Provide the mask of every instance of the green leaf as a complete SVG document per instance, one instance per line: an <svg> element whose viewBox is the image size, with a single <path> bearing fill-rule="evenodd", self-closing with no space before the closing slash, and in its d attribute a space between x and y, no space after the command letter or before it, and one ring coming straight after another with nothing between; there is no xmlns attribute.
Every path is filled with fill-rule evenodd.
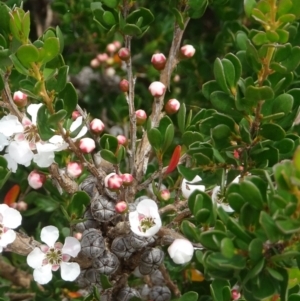
<svg viewBox="0 0 300 301"><path fill-rule="evenodd" d="M231 130L230 129L227 125L221 124L212 129L212 135L214 139L226 139L230 137Z"/></svg>
<svg viewBox="0 0 300 301"><path fill-rule="evenodd" d="M183 133L185 129L186 115L186 108L185 103L182 103L180 106L180 108L177 115L178 126L181 133Z"/></svg>
<svg viewBox="0 0 300 301"><path fill-rule="evenodd" d="M67 113L65 110L59 110L59 111L55 113L48 118L48 121L49 125L56 125L66 117Z"/></svg>
<svg viewBox="0 0 300 301"><path fill-rule="evenodd" d="M45 141L49 140L50 138L54 136L55 132L49 127L48 120L50 116L49 117L48 111L45 105L42 105L39 109L37 115L37 125L41 139Z"/></svg>
<svg viewBox="0 0 300 301"><path fill-rule="evenodd" d="M172 13L174 14L176 21L178 24L181 30L185 29L184 28L184 21L182 15L180 11L174 7L172 7L171 10Z"/></svg>
<svg viewBox="0 0 300 301"><path fill-rule="evenodd" d="M16 53L16 55L22 65L27 68L31 66L31 63L37 62L39 57L39 53L36 47L30 44L26 45L24 45L20 46Z"/></svg>
<svg viewBox="0 0 300 301"><path fill-rule="evenodd" d="M166 128L164 136L164 140L162 148L162 152L164 153L169 147L173 141L174 137L174 133L175 131L174 126L172 123Z"/></svg>
<svg viewBox="0 0 300 301"><path fill-rule="evenodd" d="M222 90L228 94L232 93L231 92L227 85L227 83L224 68L222 62L219 58L216 58L215 62L214 63L214 75L216 80L218 84L222 89Z"/></svg>
<svg viewBox="0 0 300 301"><path fill-rule="evenodd" d="M200 233L199 229L195 227L195 225L190 222L186 220L183 220L183 221L181 224L180 228L185 237L192 241L199 242L200 237Z"/></svg>
<svg viewBox="0 0 300 301"><path fill-rule="evenodd" d="M189 0L188 3L189 8L188 10L188 14L190 18L196 19L201 17L204 13L208 4L208 1L206 0Z"/></svg>
<svg viewBox="0 0 300 301"><path fill-rule="evenodd" d="M0 26L1 30L7 34L10 33L10 13L9 15L10 8L2 2L0 4Z"/></svg>
<svg viewBox="0 0 300 301"><path fill-rule="evenodd" d="M133 24L126 24L123 28L122 30L123 34L131 36L138 36L142 34L142 32L140 28Z"/></svg>
<svg viewBox="0 0 300 301"><path fill-rule="evenodd" d="M261 100L265 100L272 99L274 96L273 90L269 87L267 86L257 87L250 85L246 88L245 95L245 97L246 99L251 101L256 104L257 102Z"/></svg>
<svg viewBox="0 0 300 301"><path fill-rule="evenodd" d="M211 94L211 101L213 106L218 110L223 113L227 114L233 118L234 119L238 119L242 117L242 114L241 114L235 110L235 103L233 98L229 95L223 92L219 91L216 91Z"/></svg>
<svg viewBox="0 0 300 301"><path fill-rule="evenodd" d="M25 40L26 39L28 39L30 30L30 14L28 10L24 15L23 17L22 24L23 32Z"/></svg>
<svg viewBox="0 0 300 301"><path fill-rule="evenodd" d="M220 251L221 241L228 236L223 232L218 230L213 230L209 231L203 232L200 234L200 243L206 248L215 251Z"/></svg>
<svg viewBox="0 0 300 301"><path fill-rule="evenodd" d="M55 86L54 90L57 92L61 92L66 86L68 80L68 76L69 66L63 66L59 68L58 73L56 79L57 84Z"/></svg>
<svg viewBox="0 0 300 301"><path fill-rule="evenodd" d="M77 93L72 83L68 82L63 90L60 92L59 97L61 99L63 99L64 109L65 110L67 111L69 117L76 108L78 100Z"/></svg>
<svg viewBox="0 0 300 301"><path fill-rule="evenodd" d="M222 255L227 258L229 258L229 259L233 257L235 253L235 248L233 243L231 239L226 237L227 238L222 239L220 248L221 250Z"/></svg>
<svg viewBox="0 0 300 301"><path fill-rule="evenodd" d="M118 148L118 141L116 137L108 134L104 134L100 139L100 145L102 149L106 149L111 151L112 153L116 153L116 152Z"/></svg>
<svg viewBox="0 0 300 301"><path fill-rule="evenodd" d="M284 220L279 220L275 221L275 224L278 228L283 234L291 234L299 232L300 228L300 222L296 220L286 219Z"/></svg>
<svg viewBox="0 0 300 301"><path fill-rule="evenodd" d="M60 50L59 39L55 37L49 37L51 38L47 38L44 42L44 45L42 49L40 51L40 58L42 62L44 64L50 61L56 57L58 54L59 56Z"/></svg>
<svg viewBox="0 0 300 301"><path fill-rule="evenodd" d="M258 238L254 238L249 245L249 256L252 261L256 262L263 257L263 241Z"/></svg>
<svg viewBox="0 0 300 301"><path fill-rule="evenodd" d="M56 28L56 35L59 41L60 51L60 53L62 53L64 48L64 37L62 32L59 27L58 25Z"/></svg>
<svg viewBox="0 0 300 301"><path fill-rule="evenodd" d="M246 202L248 202L252 206L257 209L259 210L263 209L263 207L264 205L262 196L259 190L256 185L251 182L247 180L246 180L239 184L240 186L241 193Z"/></svg>
<svg viewBox="0 0 300 301"><path fill-rule="evenodd" d="M101 157L105 160L115 165L118 164L118 160L116 156L115 157L114 153L106 149L102 149L100 152Z"/></svg>
<svg viewBox="0 0 300 301"><path fill-rule="evenodd" d="M163 142L163 138L160 132L157 128L151 128L148 132L148 138L151 145L156 151L161 150Z"/></svg>
<svg viewBox="0 0 300 301"><path fill-rule="evenodd" d="M203 84L202 88L202 92L204 96L206 99L210 99L210 96L213 92L221 90L221 89L216 80L212 80ZM180 108L181 110L181 107Z"/></svg>
<svg viewBox="0 0 300 301"><path fill-rule="evenodd" d="M218 279L214 279L211 284L210 287L211 294L214 301L229 301L231 300L231 296L230 299L224 299L223 296L223 289L227 287L231 288L229 281L225 280Z"/></svg>
<svg viewBox="0 0 300 301"><path fill-rule="evenodd" d="M197 301L198 299L198 293L191 291L190 291L186 293L179 298L174 300L175 301Z"/></svg>
<svg viewBox="0 0 300 301"><path fill-rule="evenodd" d="M237 221L230 217L229 217L226 224L227 229L233 233L236 237L246 242L246 243L250 243L252 239L250 235L246 233L246 232L242 227Z"/></svg>
<svg viewBox="0 0 300 301"><path fill-rule="evenodd" d="M267 212L262 211L260 215L260 217L259 221L261 226L264 230L269 240L274 243L275 242L278 240L279 240L280 235L278 229L275 224L275 223L271 217L271 216L266 213Z"/></svg>
<svg viewBox="0 0 300 301"><path fill-rule="evenodd" d="M86 192L82 191L78 191L73 194L72 198L68 207L68 211L70 215L73 220L82 216L90 202L90 198Z"/></svg>
<svg viewBox="0 0 300 301"><path fill-rule="evenodd" d="M268 41L267 35L266 33L261 31L262 32L258 32L252 39L253 43L258 46L261 45L266 44Z"/></svg>
<svg viewBox="0 0 300 301"><path fill-rule="evenodd" d="M114 13L112 13L109 11L105 11L103 14L103 19L105 23L109 26L112 26L116 24L116 20L113 14Z"/></svg>
<svg viewBox="0 0 300 301"><path fill-rule="evenodd" d="M231 53L229 53L225 55L225 58L229 60L233 64L235 71L235 77L234 81L235 85L235 87L242 74L242 66L240 60L239 61L238 57Z"/></svg>
<svg viewBox="0 0 300 301"><path fill-rule="evenodd" d="M285 14L289 12L293 6L293 2L290 0L280 0L277 7L277 12L278 16L284 15Z"/></svg>
<svg viewBox="0 0 300 301"><path fill-rule="evenodd" d="M231 89L235 87L237 83L236 79L235 68L232 62L228 59L225 58L221 60L224 69L224 73L225 75L226 81L228 85Z"/></svg>
<svg viewBox="0 0 300 301"><path fill-rule="evenodd" d="M244 285L251 279L255 277L260 274L263 268L264 268L265 262L265 258L261 258L248 272L243 280L243 285Z"/></svg>
<svg viewBox="0 0 300 301"><path fill-rule="evenodd" d="M268 124L263 124L260 129L259 134L267 139L278 141L282 140L285 136L285 131L278 125L274 123L270 123Z"/></svg>
<svg viewBox="0 0 300 301"><path fill-rule="evenodd" d="M117 7L119 3L119 0L101 0L107 7L112 8L112 9Z"/></svg>
<svg viewBox="0 0 300 301"><path fill-rule="evenodd" d="M244 10L246 14L247 17L249 18L251 16L253 8L256 6L256 0L244 0Z"/></svg>
<svg viewBox="0 0 300 301"><path fill-rule="evenodd" d="M282 112L285 114L286 114L290 113L293 107L294 101L294 99L292 95L284 93L278 96L272 101L273 105L272 108L272 112L273 114Z"/></svg>

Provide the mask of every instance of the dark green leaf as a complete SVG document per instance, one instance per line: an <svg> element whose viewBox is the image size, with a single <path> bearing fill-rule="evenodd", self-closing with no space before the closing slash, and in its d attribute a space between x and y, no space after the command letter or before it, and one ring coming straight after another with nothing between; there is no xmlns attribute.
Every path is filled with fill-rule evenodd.
<svg viewBox="0 0 300 301"><path fill-rule="evenodd" d="M77 102L78 100L77 93L72 83L68 82L63 90L61 92L60 91L59 98L63 100L64 106L64 108L67 112L69 117L72 113L76 108Z"/></svg>
<svg viewBox="0 0 300 301"><path fill-rule="evenodd" d="M263 124L260 129L259 134L267 139L278 141L282 140L285 136L285 131L278 125L274 123L269 123L267 124Z"/></svg>
<svg viewBox="0 0 300 301"><path fill-rule="evenodd" d="M118 164L118 160L114 154L114 153L106 149L102 149L100 152L101 157L105 160L115 165Z"/></svg>
<svg viewBox="0 0 300 301"><path fill-rule="evenodd" d="M80 218L82 216L90 202L90 198L86 192L82 191L78 191L73 194L72 198L68 207L68 211L72 219Z"/></svg>
<svg viewBox="0 0 300 301"><path fill-rule="evenodd" d="M232 93L231 92L227 84L224 67L223 66L222 61L218 58L217 58L214 63L214 75L216 80L218 84L222 89L222 90L228 94Z"/></svg>

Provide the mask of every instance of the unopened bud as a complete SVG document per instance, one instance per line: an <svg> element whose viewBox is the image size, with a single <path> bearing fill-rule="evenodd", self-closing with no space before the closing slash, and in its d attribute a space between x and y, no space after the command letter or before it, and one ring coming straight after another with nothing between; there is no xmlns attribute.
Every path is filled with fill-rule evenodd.
<svg viewBox="0 0 300 301"><path fill-rule="evenodd" d="M104 131L105 127L104 123L99 119L96 118L92 120L90 124L90 128L93 133L98 134L102 133Z"/></svg>
<svg viewBox="0 0 300 301"><path fill-rule="evenodd" d="M235 289L234 288L231 292L231 294L232 300L236 300L240 299L241 295L240 292Z"/></svg>
<svg viewBox="0 0 300 301"><path fill-rule="evenodd" d="M72 114L72 119L75 120L82 115L78 112L80 111L73 111Z"/></svg>
<svg viewBox="0 0 300 301"><path fill-rule="evenodd" d="M121 46L121 45L120 41L115 40L114 42L113 40L113 43L118 50Z"/></svg>
<svg viewBox="0 0 300 301"><path fill-rule="evenodd" d="M79 232L75 232L74 234L73 232L73 238L74 236L77 240L81 240L83 235L83 234Z"/></svg>
<svg viewBox="0 0 300 301"><path fill-rule="evenodd" d="M90 153L96 148L95 141L93 139L89 138L82 138L79 142L79 146L80 150L84 153Z"/></svg>
<svg viewBox="0 0 300 301"><path fill-rule="evenodd" d="M113 53L116 52L117 48L114 43L111 43L107 45L106 49L109 53Z"/></svg>
<svg viewBox="0 0 300 301"><path fill-rule="evenodd" d="M90 66L93 68L97 68L101 65L100 64L99 60L95 58L96 59L92 59L90 62Z"/></svg>
<svg viewBox="0 0 300 301"><path fill-rule="evenodd" d="M181 52L184 57L189 58L190 58L194 56L196 50L195 49L192 45L185 45L181 47Z"/></svg>
<svg viewBox="0 0 300 301"><path fill-rule="evenodd" d="M123 135L119 135L116 137L118 141L118 144L125 146L129 143L128 142L127 138Z"/></svg>
<svg viewBox="0 0 300 301"><path fill-rule="evenodd" d="M107 175L104 180L105 186L106 187L111 190L119 190L123 184L123 182L122 178L118 175L114 173L110 173L112 174Z"/></svg>
<svg viewBox="0 0 300 301"><path fill-rule="evenodd" d="M121 177L123 181L123 185L126 186L128 186L132 184L134 179L135 178L131 175L133 174L125 173L123 174L121 174L120 177Z"/></svg>
<svg viewBox="0 0 300 301"><path fill-rule="evenodd" d="M129 49L124 47L122 48L118 51L118 55L121 60L126 61L129 59L131 54Z"/></svg>
<svg viewBox="0 0 300 301"><path fill-rule="evenodd" d="M170 115L176 113L177 113L180 108L180 102L176 99L171 99L166 103L165 108L166 113Z"/></svg>
<svg viewBox="0 0 300 301"><path fill-rule="evenodd" d="M170 199L170 195L171 195L169 190L168 189L164 189L160 191L160 196L162 200L167 201Z"/></svg>
<svg viewBox="0 0 300 301"><path fill-rule="evenodd" d="M18 92L14 92L13 99L16 105L20 107L23 107L27 105L27 95L20 91L16 91Z"/></svg>
<svg viewBox="0 0 300 301"><path fill-rule="evenodd" d="M135 112L136 116L136 121L137 125L143 125L147 119L147 115L145 111L140 109L141 110L138 110Z"/></svg>
<svg viewBox="0 0 300 301"><path fill-rule="evenodd" d="M128 207L126 202L125 201L121 201L119 202L115 205L115 209L117 213L125 213L127 211Z"/></svg>
<svg viewBox="0 0 300 301"><path fill-rule="evenodd" d="M153 66L156 70L163 70L165 67L167 59L166 58L163 53L156 53L158 54L153 54L151 61L151 62Z"/></svg>
<svg viewBox="0 0 300 301"><path fill-rule="evenodd" d="M124 92L128 92L129 90L129 83L126 79L122 79L119 84L120 90Z"/></svg>
<svg viewBox="0 0 300 301"><path fill-rule="evenodd" d="M148 88L152 96L157 97L158 97L162 96L165 92L166 88L164 84L158 81L155 81L150 84L149 88Z"/></svg>
<svg viewBox="0 0 300 301"><path fill-rule="evenodd" d="M28 205L27 203L23 201L20 201L14 204L16 204L16 209L19 211L26 211L28 206Z"/></svg>
<svg viewBox="0 0 300 301"><path fill-rule="evenodd" d="M75 162L69 162L67 165L67 172L69 176L73 178L77 178L81 175L83 171L83 167L81 163Z"/></svg>
<svg viewBox="0 0 300 301"><path fill-rule="evenodd" d="M46 176L45 175L34 170L28 175L28 182L30 186L34 189L38 189L42 187L46 180Z"/></svg>
<svg viewBox="0 0 300 301"><path fill-rule="evenodd" d="M105 69L105 73L108 77L112 77L116 74L116 70L112 67L109 67Z"/></svg>
<svg viewBox="0 0 300 301"><path fill-rule="evenodd" d="M107 53L101 53L97 55L97 60L100 62L106 62L109 57L108 57Z"/></svg>

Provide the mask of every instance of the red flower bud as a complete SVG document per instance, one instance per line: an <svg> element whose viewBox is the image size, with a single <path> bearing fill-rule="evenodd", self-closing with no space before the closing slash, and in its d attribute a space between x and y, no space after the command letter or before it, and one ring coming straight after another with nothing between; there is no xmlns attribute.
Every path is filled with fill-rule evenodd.
<svg viewBox="0 0 300 301"><path fill-rule="evenodd" d="M156 70L163 70L165 67L167 59L166 58L163 53L156 53L158 54L153 54L151 61L151 62L153 66Z"/></svg>
<svg viewBox="0 0 300 301"><path fill-rule="evenodd" d="M176 99L171 99L166 103L165 108L166 113L170 115L176 113L177 113L180 108L180 102Z"/></svg>
<svg viewBox="0 0 300 301"><path fill-rule="evenodd" d="M117 213L125 213L127 211L128 207L126 202L125 201L121 201L119 202L115 205L115 209Z"/></svg>
<svg viewBox="0 0 300 301"><path fill-rule="evenodd" d="M83 171L83 167L81 163L75 162L69 162L67 165L67 171L68 175L72 177L73 178L77 178L81 175Z"/></svg>
<svg viewBox="0 0 300 301"><path fill-rule="evenodd" d="M104 131L105 127L104 123L99 119L96 118L92 120L90 124L90 128L92 132L96 134L100 134Z"/></svg>
<svg viewBox="0 0 300 301"><path fill-rule="evenodd" d="M140 109L141 110L138 110L135 112L136 116L136 121L137 125L143 125L147 119L147 115L145 111Z"/></svg>
<svg viewBox="0 0 300 301"><path fill-rule="evenodd" d="M168 189L164 189L160 191L160 196L162 200L167 201L170 199L170 195L171 195L169 190Z"/></svg>
<svg viewBox="0 0 300 301"><path fill-rule="evenodd" d="M107 175L104 180L105 186L106 187L111 190L119 190L123 184L123 181L121 177L115 173L110 173L112 174Z"/></svg>
<svg viewBox="0 0 300 301"><path fill-rule="evenodd" d="M121 60L126 61L129 59L131 54L129 49L124 47L122 48L118 51L118 55Z"/></svg>
<svg viewBox="0 0 300 301"><path fill-rule="evenodd" d="M30 186L34 189L38 189L42 187L46 180L46 176L45 175L34 170L28 175L28 182Z"/></svg>
<svg viewBox="0 0 300 301"><path fill-rule="evenodd" d="M185 45L181 47L181 52L184 57L189 58L190 58L194 56L196 50L195 49L192 45Z"/></svg>
<svg viewBox="0 0 300 301"><path fill-rule="evenodd" d="M134 179L132 175L128 173L124 173L126 174L121 174L120 177L121 177L123 181L123 185L126 186L130 186L133 182Z"/></svg>
<svg viewBox="0 0 300 301"><path fill-rule="evenodd" d="M27 95L20 91L16 91L18 92L14 92L13 97L14 103L19 107L23 107L27 105Z"/></svg>
<svg viewBox="0 0 300 301"><path fill-rule="evenodd" d="M166 88L164 84L158 81L155 81L150 84L149 88L148 88L152 96L157 97L158 97L162 96L165 92Z"/></svg>
<svg viewBox="0 0 300 301"><path fill-rule="evenodd" d="M122 79L119 84L120 90L124 92L128 92L129 90L129 83L126 79Z"/></svg>
<svg viewBox="0 0 300 301"><path fill-rule="evenodd" d="M168 174L172 172L177 166L180 158L181 150L181 146L179 145L177 145L174 150L168 167L165 173L166 174Z"/></svg>
<svg viewBox="0 0 300 301"><path fill-rule="evenodd" d="M125 146L126 146L128 142L127 138L123 135L119 135L116 137L118 141L118 144Z"/></svg>
<svg viewBox="0 0 300 301"><path fill-rule="evenodd" d="M80 111L73 111L72 114L72 119L75 120L82 115L78 112Z"/></svg>

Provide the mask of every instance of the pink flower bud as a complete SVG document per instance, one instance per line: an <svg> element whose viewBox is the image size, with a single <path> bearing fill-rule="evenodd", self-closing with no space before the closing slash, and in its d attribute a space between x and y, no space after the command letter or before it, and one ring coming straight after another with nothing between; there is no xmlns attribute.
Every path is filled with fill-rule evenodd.
<svg viewBox="0 0 300 301"><path fill-rule="evenodd" d="M20 107L23 107L27 105L27 95L20 91L16 91L18 92L14 92L13 99L16 105Z"/></svg>
<svg viewBox="0 0 300 301"><path fill-rule="evenodd" d="M156 70L163 70L165 67L167 59L166 58L163 53L156 53L158 54L153 54L151 61L151 62L153 66Z"/></svg>
<svg viewBox="0 0 300 301"><path fill-rule="evenodd" d="M194 56L196 50L195 49L192 45L185 45L181 47L181 52L184 57L189 58L190 58Z"/></svg>
<svg viewBox="0 0 300 301"><path fill-rule="evenodd" d="M152 96L157 97L158 97L162 96L165 92L166 88L164 84L158 81L155 81L150 84L149 88L148 88Z"/></svg>
<svg viewBox="0 0 300 301"><path fill-rule="evenodd" d="M170 115L178 112L178 111L180 107L180 102L176 99L171 99L166 103L165 108L166 113Z"/></svg>
<svg viewBox="0 0 300 301"><path fill-rule="evenodd" d="M118 55L121 60L126 61L129 59L131 54L129 49L124 47L122 48L118 51Z"/></svg>
<svg viewBox="0 0 300 301"><path fill-rule="evenodd" d="M117 48L114 43L111 43L107 45L106 49L109 53L113 53L116 52Z"/></svg>
<svg viewBox="0 0 300 301"><path fill-rule="evenodd" d="M96 118L92 120L90 124L90 128L92 132L96 134L100 134L104 131L105 127L104 123L99 119Z"/></svg>
<svg viewBox="0 0 300 301"><path fill-rule="evenodd" d="M126 202L125 201L121 201L119 202L115 205L115 209L117 213L125 213L127 211L128 207Z"/></svg>
<svg viewBox="0 0 300 301"><path fill-rule="evenodd" d="M79 142L79 146L80 150L84 153L90 153L96 148L95 141L93 139L89 138L82 138Z"/></svg>
<svg viewBox="0 0 300 301"><path fill-rule="evenodd" d="M27 203L23 201L20 201L14 204L16 204L16 209L19 211L26 211L28 206L28 205Z"/></svg>
<svg viewBox="0 0 300 301"><path fill-rule="evenodd" d="M90 62L90 66L93 68L97 68L101 65L100 64L99 60L95 58L96 59L92 59Z"/></svg>
<svg viewBox="0 0 300 301"><path fill-rule="evenodd" d="M114 42L113 40L113 43L118 50L121 46L121 45L120 41L115 40Z"/></svg>
<svg viewBox="0 0 300 301"><path fill-rule="evenodd" d="M236 289L232 289L231 294L232 300L236 300L240 299L241 295Z"/></svg>
<svg viewBox="0 0 300 301"><path fill-rule="evenodd" d="M123 135L119 135L116 137L118 141L118 144L125 146L126 146L128 142L127 138Z"/></svg>
<svg viewBox="0 0 300 301"><path fill-rule="evenodd" d="M109 57L108 57L107 53L101 53L97 55L97 60L100 62L106 62Z"/></svg>
<svg viewBox="0 0 300 301"><path fill-rule="evenodd" d="M123 185L125 186L129 186L133 183L134 179L134 178L131 174L127 173L123 173L125 174L121 174L120 177L121 177L123 181Z"/></svg>
<svg viewBox="0 0 300 301"><path fill-rule="evenodd" d="M82 233L78 232L74 232L76 233L73 233L73 238L74 236L77 240L81 240L82 236Z"/></svg>
<svg viewBox="0 0 300 301"><path fill-rule="evenodd" d="M123 181L121 177L115 173L110 173L112 174L107 175L104 180L105 186L106 187L111 190L119 190L123 184Z"/></svg>
<svg viewBox="0 0 300 301"><path fill-rule="evenodd" d="M81 163L75 162L69 162L67 165L67 172L70 177L75 178L79 177L82 173L83 171L83 167Z"/></svg>
<svg viewBox="0 0 300 301"><path fill-rule="evenodd" d="M141 110L138 110L135 112L136 116L136 121L137 125L143 125L147 119L147 115L145 111L140 109Z"/></svg>
<svg viewBox="0 0 300 301"><path fill-rule="evenodd" d="M128 92L129 90L129 83L126 79L122 79L119 84L120 90L124 92Z"/></svg>
<svg viewBox="0 0 300 301"><path fill-rule="evenodd" d="M80 111L73 111L72 114L72 119L75 120L82 115L78 112Z"/></svg>
<svg viewBox="0 0 300 301"><path fill-rule="evenodd" d="M170 199L170 195L171 195L169 190L168 189L164 189L160 191L160 196L162 200L167 201Z"/></svg>
<svg viewBox="0 0 300 301"><path fill-rule="evenodd" d="M42 187L46 180L46 176L45 175L34 170L28 175L28 182L30 186L34 189L38 189Z"/></svg>

